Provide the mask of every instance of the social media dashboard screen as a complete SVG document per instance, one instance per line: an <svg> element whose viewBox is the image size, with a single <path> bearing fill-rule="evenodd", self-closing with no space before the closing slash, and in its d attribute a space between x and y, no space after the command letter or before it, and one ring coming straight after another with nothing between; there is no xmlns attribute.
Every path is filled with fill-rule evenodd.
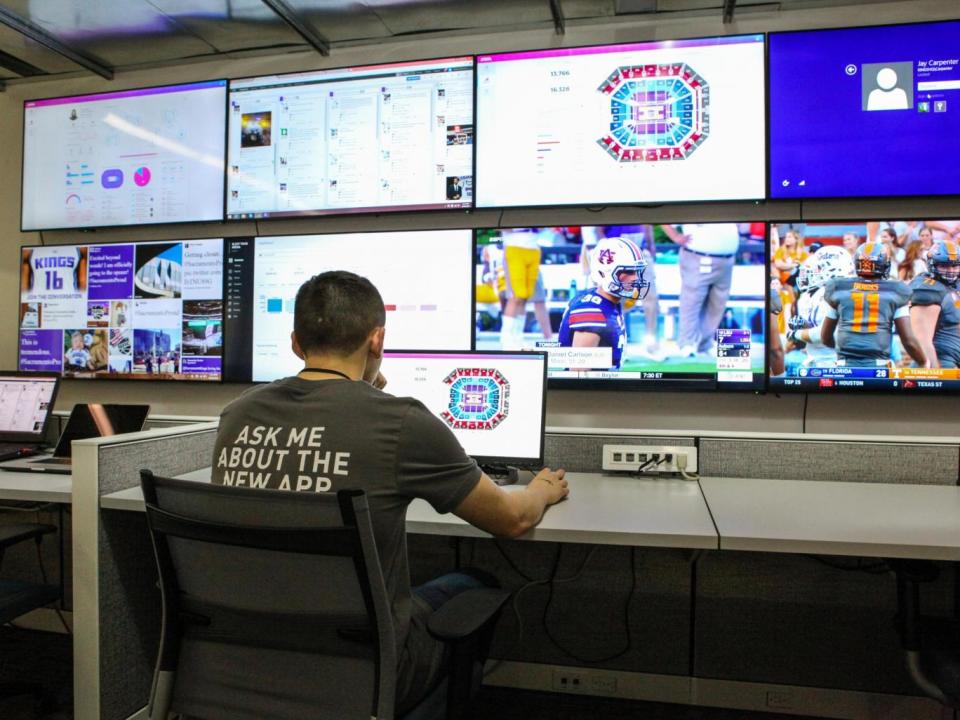
<svg viewBox="0 0 960 720"><path fill-rule="evenodd" d="M939 195L960 193L960 164L944 161L960 154L960 21L921 24L769 34L770 109L770 197L793 198Z"/></svg>
<svg viewBox="0 0 960 720"><path fill-rule="evenodd" d="M757 199L765 196L764 35L752 35L534 51L478 56L477 206L486 207Z"/></svg>
<svg viewBox="0 0 960 720"><path fill-rule="evenodd" d="M21 249L19 335L19 370L62 373L64 377L157 380L220 381L222 373L223 345L223 239L205 239L162 242L40 246Z"/></svg>
<svg viewBox="0 0 960 720"><path fill-rule="evenodd" d="M21 226L25 230L80 228L223 220L226 80L215 81L69 97L25 101L24 108L24 146Z"/></svg>
<svg viewBox="0 0 960 720"><path fill-rule="evenodd" d="M399 210L418 210L471 207L473 203L473 58L455 58L318 71L230 81L227 216L232 219Z"/></svg>
<svg viewBox="0 0 960 720"><path fill-rule="evenodd" d="M228 350L226 380L245 382L269 381L295 374L304 366L290 348L296 295L303 282L324 271L346 270L368 278L381 293L386 311L386 348L411 349L471 350L472 340L472 232L468 230L415 231L267 237L227 240L226 290Z"/></svg>
<svg viewBox="0 0 960 720"><path fill-rule="evenodd" d="M466 452L480 462L516 464L530 466L542 464L545 408L545 357L543 353L485 353L386 352L380 369L387 381L386 392L399 397L412 397L419 400L452 430Z"/></svg>
<svg viewBox="0 0 960 720"><path fill-rule="evenodd" d="M766 223L686 223L670 225L624 225L481 229L477 231L475 313L477 350L546 350L550 383L559 387L601 386L688 389L756 390L763 387L765 368ZM634 294L611 286L613 267L635 271L638 283Z"/></svg>

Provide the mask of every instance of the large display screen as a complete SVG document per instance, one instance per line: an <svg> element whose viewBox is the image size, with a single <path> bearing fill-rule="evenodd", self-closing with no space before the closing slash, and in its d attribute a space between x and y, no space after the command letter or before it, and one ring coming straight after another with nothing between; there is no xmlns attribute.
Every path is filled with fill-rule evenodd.
<svg viewBox="0 0 960 720"><path fill-rule="evenodd" d="M163 242L43 246L24 247L21 251L20 280L19 369L25 371L62 373L64 377L217 381L221 379L223 346L223 239L203 239Z"/></svg>
<svg viewBox="0 0 960 720"><path fill-rule="evenodd" d="M770 111L770 196L774 198L802 198L960 194L960 165L944 159L960 156L960 49L957 44L960 22L923 24L769 34Z"/></svg>
<svg viewBox="0 0 960 720"><path fill-rule="evenodd" d="M226 288L228 353L226 379L236 381L269 381L296 374L304 365L290 349L296 293L302 284L315 275L330 270L347 270L368 278L382 294L386 311L386 345L388 349L437 350L471 350L472 338L472 235L470 230L443 230L437 231L364 233L266 237L227 240Z"/></svg>
<svg viewBox="0 0 960 720"><path fill-rule="evenodd" d="M24 143L21 223L23 231L223 220L226 80L28 101L24 105Z"/></svg>
<svg viewBox="0 0 960 720"><path fill-rule="evenodd" d="M498 353L494 352L444 353L387 352L382 360L381 371L387 381L386 392L396 396L407 396L417 398L434 414L450 427L467 453L482 463L503 463L528 466L542 464L543 456L546 382L544 353Z"/></svg>
<svg viewBox="0 0 960 720"><path fill-rule="evenodd" d="M608 387L623 387L629 384L670 389L759 389L763 386L765 311L765 223L711 223L705 224L522 228L477 231L476 349L547 350L550 383L571 388L591 383Z"/></svg>
<svg viewBox="0 0 960 720"><path fill-rule="evenodd" d="M782 307L771 334L770 388L828 392L838 390L941 391L960 388L960 296L956 285L960 270L960 219L777 224L771 228L771 291L774 311Z"/></svg>
<svg viewBox="0 0 960 720"><path fill-rule="evenodd" d="M473 58L458 58L318 71L230 81L227 217L233 219L396 210L415 210L471 207L473 202Z"/></svg>
<svg viewBox="0 0 960 720"><path fill-rule="evenodd" d="M477 57L477 206L482 207L570 205L754 199L765 197L765 132L764 35L751 35L483 55Z"/></svg>

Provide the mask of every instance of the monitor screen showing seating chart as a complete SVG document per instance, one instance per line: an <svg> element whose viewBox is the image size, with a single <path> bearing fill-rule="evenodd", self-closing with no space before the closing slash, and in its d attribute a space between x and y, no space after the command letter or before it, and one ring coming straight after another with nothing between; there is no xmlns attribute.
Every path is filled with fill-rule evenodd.
<svg viewBox="0 0 960 720"><path fill-rule="evenodd" d="M960 21L781 33L769 35L770 169L770 198L778 199L842 197L951 195L960 193L960 164L943 160L960 155L960 50L955 39L960 35Z"/></svg>
<svg viewBox="0 0 960 720"><path fill-rule="evenodd" d="M24 142L21 226L23 230L82 228L223 220L226 83L225 79L181 85L146 88L79 96L32 100L24 102Z"/></svg>
<svg viewBox="0 0 960 720"><path fill-rule="evenodd" d="M470 208L473 204L474 76L472 56L444 59L336 69L232 80L230 86L227 188L227 218L238 219L365 212Z"/></svg>
<svg viewBox="0 0 960 720"><path fill-rule="evenodd" d="M688 223L671 225L635 225L481 229L477 231L475 313L477 350L546 350L551 387L641 387L667 389L696 389L757 390L763 388L765 368L765 223Z"/></svg>
<svg viewBox="0 0 960 720"><path fill-rule="evenodd" d="M765 138L764 35L751 35L478 55L477 62L477 207L583 205L757 199L765 197Z"/></svg>
<svg viewBox="0 0 960 720"><path fill-rule="evenodd" d="M58 373L71 378L220 381L223 357L223 242L222 238L152 242L22 247L20 255L19 370Z"/></svg>
<svg viewBox="0 0 960 720"><path fill-rule="evenodd" d="M960 390L960 221L956 219L885 220L778 223L770 227L771 295L776 313L771 318L770 343L784 358L776 363L771 355L769 386L773 391L941 393Z"/></svg>
<svg viewBox="0 0 960 720"><path fill-rule="evenodd" d="M395 396L409 396L419 400L451 429L467 453L483 464L505 464L539 468L543 461L546 384L545 355L541 352L483 352L451 353L394 351L385 353L380 369L387 381L386 392Z"/></svg>

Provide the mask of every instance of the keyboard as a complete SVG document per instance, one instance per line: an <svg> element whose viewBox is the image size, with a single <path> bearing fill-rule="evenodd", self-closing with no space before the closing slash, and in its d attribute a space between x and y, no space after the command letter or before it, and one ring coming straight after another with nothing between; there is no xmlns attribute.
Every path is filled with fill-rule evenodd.
<svg viewBox="0 0 960 720"><path fill-rule="evenodd" d="M72 464L72 458L56 457L49 458L45 458L40 460L34 461L35 464L64 465L68 465Z"/></svg>

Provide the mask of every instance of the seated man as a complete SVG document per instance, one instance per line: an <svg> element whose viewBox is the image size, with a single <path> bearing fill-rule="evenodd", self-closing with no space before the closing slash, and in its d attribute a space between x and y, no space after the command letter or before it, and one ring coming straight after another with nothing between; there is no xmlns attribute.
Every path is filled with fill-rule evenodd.
<svg viewBox="0 0 960 720"><path fill-rule="evenodd" d="M382 296L368 280L348 272L333 271L314 276L299 289L295 303L292 350L305 364L299 375L251 389L226 407L221 416L213 463L213 483L306 492L335 492L342 489L363 488L369 501L375 539L391 601L399 651L397 698L398 715L416 704L431 687L441 670L442 646L427 633L426 617L453 595L483 583L461 573L440 578L411 592L405 532L406 508L415 497L427 500L439 512L452 512L477 527L496 536L518 537L538 523L547 507L568 496L564 471L543 470L521 491L507 493L494 484L465 453L450 430L418 401L384 394L379 369L384 347L385 314Z"/></svg>

